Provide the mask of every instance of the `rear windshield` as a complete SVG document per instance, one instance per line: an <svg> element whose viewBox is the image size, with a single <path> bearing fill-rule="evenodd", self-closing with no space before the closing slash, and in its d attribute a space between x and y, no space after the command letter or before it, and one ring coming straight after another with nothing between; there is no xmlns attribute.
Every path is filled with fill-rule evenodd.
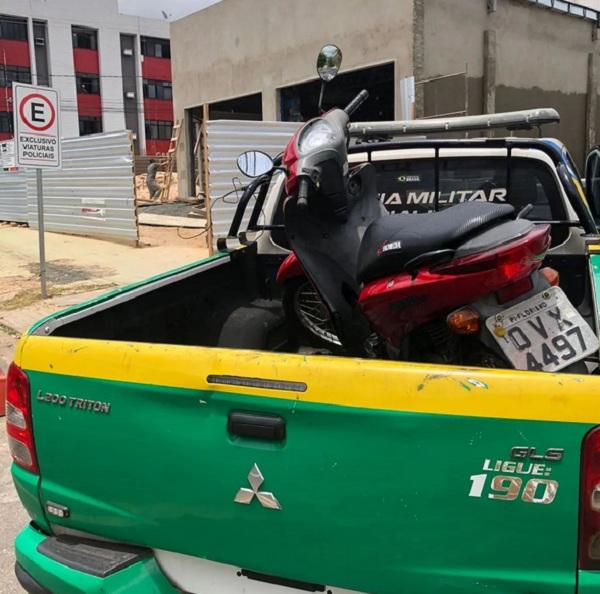
<svg viewBox="0 0 600 594"><path fill-rule="evenodd" d="M378 172L377 179L378 189L381 201L390 211L398 213L421 213L444 208L466 201L482 201L511 204L518 210L531 203L533 207L527 218L534 220L562 220L566 218L557 183L548 167L543 163L532 159L512 157L510 161L510 171L507 170L507 159L502 157L461 157L439 158L439 194L436 205L435 180L435 159L408 159L373 162Z"/></svg>

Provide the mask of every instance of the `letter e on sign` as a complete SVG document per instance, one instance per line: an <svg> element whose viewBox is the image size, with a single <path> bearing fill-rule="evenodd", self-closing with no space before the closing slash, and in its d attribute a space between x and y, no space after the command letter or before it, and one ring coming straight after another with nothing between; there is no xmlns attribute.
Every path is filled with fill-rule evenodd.
<svg viewBox="0 0 600 594"><path fill-rule="evenodd" d="M40 87L18 83L13 83L15 149L17 166L35 168L60 168L61 162L59 96L56 90L46 87Z"/></svg>

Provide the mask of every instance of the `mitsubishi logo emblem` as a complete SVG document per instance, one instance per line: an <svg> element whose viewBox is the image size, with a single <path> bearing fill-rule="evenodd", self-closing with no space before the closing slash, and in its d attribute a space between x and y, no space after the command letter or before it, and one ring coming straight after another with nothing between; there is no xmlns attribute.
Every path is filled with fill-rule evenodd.
<svg viewBox="0 0 600 594"><path fill-rule="evenodd" d="M279 502L272 492L258 491L264 481L264 477L255 463L248 474L248 482L252 488L240 488L235 497L234 502L242 504L250 504L256 496L263 507L277 510L281 510L282 508Z"/></svg>

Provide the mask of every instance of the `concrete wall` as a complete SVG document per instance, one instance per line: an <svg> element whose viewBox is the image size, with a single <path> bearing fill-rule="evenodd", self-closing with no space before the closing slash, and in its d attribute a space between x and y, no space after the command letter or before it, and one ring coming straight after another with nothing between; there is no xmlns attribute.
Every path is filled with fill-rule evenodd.
<svg viewBox="0 0 600 594"><path fill-rule="evenodd" d="M520 109L534 106L555 107L561 115L561 122L553 133L566 143L577 164L582 166L586 151L586 107L588 54L597 50L597 42L592 40L593 24L582 20L563 16L547 10L522 5L518 2L510 1L507 8L493 14L492 23L497 32L497 110L511 110L518 104Z"/></svg>
<svg viewBox="0 0 600 594"><path fill-rule="evenodd" d="M488 13L485 0L424 0L424 78L463 70L468 63L469 114L485 113L485 100L484 73L487 65L484 59L484 30L493 31L495 39L495 55L490 56L496 73L492 81L496 112L537 107L555 107L561 115L561 124L543 129L545 134L556 136L565 142L579 165L583 163L586 147L587 130L586 105L588 78L588 53L598 51L598 44L593 38L594 24L589 21L564 15L520 0L498 0L496 12ZM443 110L456 105L456 97L449 94L446 100L440 100L441 93L435 93L436 103L432 105L424 98L425 115L433 115L432 109Z"/></svg>
<svg viewBox="0 0 600 594"><path fill-rule="evenodd" d="M328 0L306 0L299 2L292 0L225 0L171 24L172 69L174 90L175 119L183 119L185 108L262 91L263 120L277 120L277 88L316 78L315 61L320 47L327 42L334 42L343 50L343 71L384 62L395 61L396 113L400 113L399 79L412 74L412 0ZM181 195L185 194L188 186L185 152L187 143L186 130L179 146L179 186Z"/></svg>
<svg viewBox="0 0 600 594"><path fill-rule="evenodd" d="M125 126L122 83L121 78L120 39L118 34L123 33L169 38L168 22L125 15L118 13L118 0L29 0L1 0L0 12L4 14L47 21L51 85L60 92L62 134L66 137L79 136L79 131L71 29L72 24L98 29L98 48L99 52L104 131L122 130ZM143 99L140 93L138 102L143 112Z"/></svg>
<svg viewBox="0 0 600 594"><path fill-rule="evenodd" d="M185 108L262 91L264 120L277 118L277 88L315 78L314 59L321 45L328 41L336 42L344 52L343 71L395 60L396 116L400 116L399 80L413 74L418 81L464 71L468 74L416 86L417 115L434 115L467 109L469 115L537 107L555 107L562 114L561 124L544 128L544 133L562 139L581 167L589 144L600 140L600 102L596 96L600 65L599 47L593 22L549 10L524 0L496 0L496 11L489 13L487 0L330 0L306 0L300 3L293 0L223 0L217 4L171 24L172 62L176 119L183 119ZM188 186L186 160L187 140L184 133L179 146L180 193L184 195ZM590 53L595 57L588 67Z"/></svg>

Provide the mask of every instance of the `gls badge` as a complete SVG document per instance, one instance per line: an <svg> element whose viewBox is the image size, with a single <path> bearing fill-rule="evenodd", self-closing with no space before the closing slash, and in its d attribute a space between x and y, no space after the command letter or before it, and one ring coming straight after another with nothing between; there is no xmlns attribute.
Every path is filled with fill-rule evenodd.
<svg viewBox="0 0 600 594"><path fill-rule="evenodd" d="M564 448L548 448L545 453L536 454L536 447L519 446L511 448L511 458L536 460L553 461L561 461L564 455Z"/></svg>

